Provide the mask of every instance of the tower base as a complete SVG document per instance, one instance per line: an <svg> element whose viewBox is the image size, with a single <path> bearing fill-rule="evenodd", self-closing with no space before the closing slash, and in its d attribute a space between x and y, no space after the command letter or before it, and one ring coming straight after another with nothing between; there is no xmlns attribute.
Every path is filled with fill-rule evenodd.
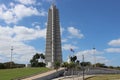
<svg viewBox="0 0 120 80"><path fill-rule="evenodd" d="M46 66L48 68L53 68L53 63L52 62L48 62Z"/></svg>

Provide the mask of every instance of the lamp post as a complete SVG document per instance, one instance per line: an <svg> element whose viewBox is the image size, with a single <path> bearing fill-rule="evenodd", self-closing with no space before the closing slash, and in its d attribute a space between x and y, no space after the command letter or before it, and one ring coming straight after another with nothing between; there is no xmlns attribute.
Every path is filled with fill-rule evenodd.
<svg viewBox="0 0 120 80"><path fill-rule="evenodd" d="M82 66L83 70L83 80L84 80L84 55L82 55L83 62Z"/></svg>
<svg viewBox="0 0 120 80"><path fill-rule="evenodd" d="M13 50L13 46L11 46L11 59L10 66L12 69L12 58Z"/></svg>
<svg viewBox="0 0 120 80"><path fill-rule="evenodd" d="M75 52L71 47L70 51L73 52L73 58L74 56L74 52ZM74 73L72 68L72 74L73 80L74 80L74 75L73 77ZM71 55L71 57L72 57L72 56Z"/></svg>
<svg viewBox="0 0 120 80"><path fill-rule="evenodd" d="M93 52L94 58L94 67L96 67L96 61L95 50L97 48L93 48Z"/></svg>

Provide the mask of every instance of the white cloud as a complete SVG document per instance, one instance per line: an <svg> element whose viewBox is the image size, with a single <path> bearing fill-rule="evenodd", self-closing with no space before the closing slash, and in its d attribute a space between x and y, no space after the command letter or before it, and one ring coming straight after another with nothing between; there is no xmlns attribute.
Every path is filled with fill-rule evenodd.
<svg viewBox="0 0 120 80"><path fill-rule="evenodd" d="M55 3L55 0L42 0L50 3L54 1Z"/></svg>
<svg viewBox="0 0 120 80"><path fill-rule="evenodd" d="M109 53L120 53L120 48L109 48L104 50L107 51Z"/></svg>
<svg viewBox="0 0 120 80"><path fill-rule="evenodd" d="M106 63L110 60L108 60L104 57L99 55L103 53L103 52L95 50L95 52L92 50L83 50L85 51L80 51L77 53L76 54L76 55L78 59L78 60L82 61L82 55L84 55L85 59L85 61L88 61L94 64L94 63L98 63L98 62L102 63Z"/></svg>
<svg viewBox="0 0 120 80"><path fill-rule="evenodd" d="M45 38L46 29L42 29L38 28L40 29L32 28L28 28L24 26L17 26L11 27L7 26L7 27L0 26L0 56L4 56L2 57L0 57L1 60L4 61L9 61L10 59L10 50L12 45L14 48L13 55L13 59L16 63L16 61L22 63L22 62L27 63L28 63L28 62L34 53L38 52L40 51L38 51L32 46L25 44L24 41L32 40L40 38ZM4 59L7 58L6 60Z"/></svg>
<svg viewBox="0 0 120 80"><path fill-rule="evenodd" d="M17 17L21 17L35 15L39 15L39 13L36 8L31 7L27 7L23 5L19 4L17 5L16 5L13 11L14 11Z"/></svg>
<svg viewBox="0 0 120 80"><path fill-rule="evenodd" d="M111 61L105 58L107 57L100 56L96 56L96 64L98 62L103 63L108 65L110 62Z"/></svg>
<svg viewBox="0 0 120 80"><path fill-rule="evenodd" d="M28 5L35 4L36 2L36 0L15 0L23 4Z"/></svg>
<svg viewBox="0 0 120 80"><path fill-rule="evenodd" d="M65 50L70 50L72 47L72 49L76 49L79 48L75 46L70 44L65 44L61 47Z"/></svg>
<svg viewBox="0 0 120 80"><path fill-rule="evenodd" d="M65 30L66 29L61 26L60 28L61 34L62 35Z"/></svg>
<svg viewBox="0 0 120 80"><path fill-rule="evenodd" d="M38 51L33 47L29 45L24 44L23 42L18 42L20 41L16 42L12 42L10 41L8 42L2 42L0 45L0 54L4 57L1 57L2 62L9 61L10 61L10 57L11 53L10 48L11 50L11 46L13 46L14 50L13 51L13 55L12 53L13 57L13 61L19 63L29 63L29 61L33 55L34 54L37 52L40 52ZM5 59L6 57L6 61ZM30 57L27 57L28 56Z"/></svg>
<svg viewBox="0 0 120 80"><path fill-rule="evenodd" d="M3 10L7 10L7 8L3 3L2 5L1 3L0 8L1 13Z"/></svg>
<svg viewBox="0 0 120 80"><path fill-rule="evenodd" d="M88 50L80 51L79 54L92 55L93 55L96 54L94 55L100 54L104 53L103 52L91 49L92 50Z"/></svg>
<svg viewBox="0 0 120 80"><path fill-rule="evenodd" d="M38 38L45 38L46 36L46 29L37 29L27 28L23 26L15 26L14 29L14 31L16 35L14 38L14 39L19 41L20 39L20 41L23 40L32 40Z"/></svg>
<svg viewBox="0 0 120 80"><path fill-rule="evenodd" d="M108 44L108 45L113 46L120 46L120 39L115 39L117 40L111 40Z"/></svg>
<svg viewBox="0 0 120 80"><path fill-rule="evenodd" d="M10 4L11 7L14 7L15 5L12 1Z"/></svg>
<svg viewBox="0 0 120 80"><path fill-rule="evenodd" d="M81 32L81 31L73 27L68 27L68 29L67 29L70 34L71 39L72 37L83 38L84 36Z"/></svg>
<svg viewBox="0 0 120 80"><path fill-rule="evenodd" d="M8 27L4 27L0 26L0 37L3 36L10 36L14 33L13 32L12 28Z"/></svg>
<svg viewBox="0 0 120 80"><path fill-rule="evenodd" d="M69 40L65 39L62 39L62 42L67 42Z"/></svg>
<svg viewBox="0 0 120 80"><path fill-rule="evenodd" d="M32 16L34 15L39 16L45 16L47 13L42 9L39 11L35 8L31 6L28 6L30 7L20 4L18 4L14 5L13 3L9 4L13 6L14 7L7 8L4 4L0 5L0 19L4 20L6 23L15 23L22 19L22 18Z"/></svg>
<svg viewBox="0 0 120 80"><path fill-rule="evenodd" d="M47 27L47 22L43 23L45 24L45 27Z"/></svg>
<svg viewBox="0 0 120 80"><path fill-rule="evenodd" d="M8 27L4 27L0 26L0 38L1 40L6 38L6 39L10 38L9 39L11 38L15 40L16 41L22 41L31 40L39 38L45 38L46 36L46 28L42 29L38 28L40 29L32 28L28 28L24 26L15 26L12 28Z"/></svg>
<svg viewBox="0 0 120 80"><path fill-rule="evenodd" d="M30 40L38 38L45 38L46 36L46 28L42 29L40 27L38 28L28 28L24 26L14 26L13 28L6 26L8 27L4 27L0 26L0 34L0 38L3 39L5 38L1 38L2 37L6 37L6 38L10 37L14 39L15 40L19 41L24 40Z"/></svg>
<svg viewBox="0 0 120 80"><path fill-rule="evenodd" d="M39 25L39 27L41 23L37 22L33 22L32 25L32 26L36 26Z"/></svg>

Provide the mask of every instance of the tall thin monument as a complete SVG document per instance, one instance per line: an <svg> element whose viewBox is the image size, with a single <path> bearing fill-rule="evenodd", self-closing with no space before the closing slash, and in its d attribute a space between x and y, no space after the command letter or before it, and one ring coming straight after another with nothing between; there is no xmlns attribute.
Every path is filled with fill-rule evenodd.
<svg viewBox="0 0 120 80"><path fill-rule="evenodd" d="M54 68L54 65L55 61L60 61L58 62L62 63L62 55L61 40L60 26L59 21L59 14L58 9L57 9L55 4L52 4L50 8L49 7L48 16L47 27L46 44L45 59L46 65L47 67Z"/></svg>

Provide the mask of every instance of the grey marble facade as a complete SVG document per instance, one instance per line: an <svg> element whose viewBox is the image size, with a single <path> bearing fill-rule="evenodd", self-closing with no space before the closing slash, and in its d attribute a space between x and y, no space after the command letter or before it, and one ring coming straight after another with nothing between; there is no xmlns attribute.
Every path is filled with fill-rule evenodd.
<svg viewBox="0 0 120 80"><path fill-rule="evenodd" d="M61 64L62 60L62 56L61 41L61 36L60 29L59 18L59 14L58 10L54 4L53 3L49 9L48 13L48 17L47 27L46 40L46 46L45 57L46 59L45 60L47 67L54 68L54 63L55 61L59 61Z"/></svg>

